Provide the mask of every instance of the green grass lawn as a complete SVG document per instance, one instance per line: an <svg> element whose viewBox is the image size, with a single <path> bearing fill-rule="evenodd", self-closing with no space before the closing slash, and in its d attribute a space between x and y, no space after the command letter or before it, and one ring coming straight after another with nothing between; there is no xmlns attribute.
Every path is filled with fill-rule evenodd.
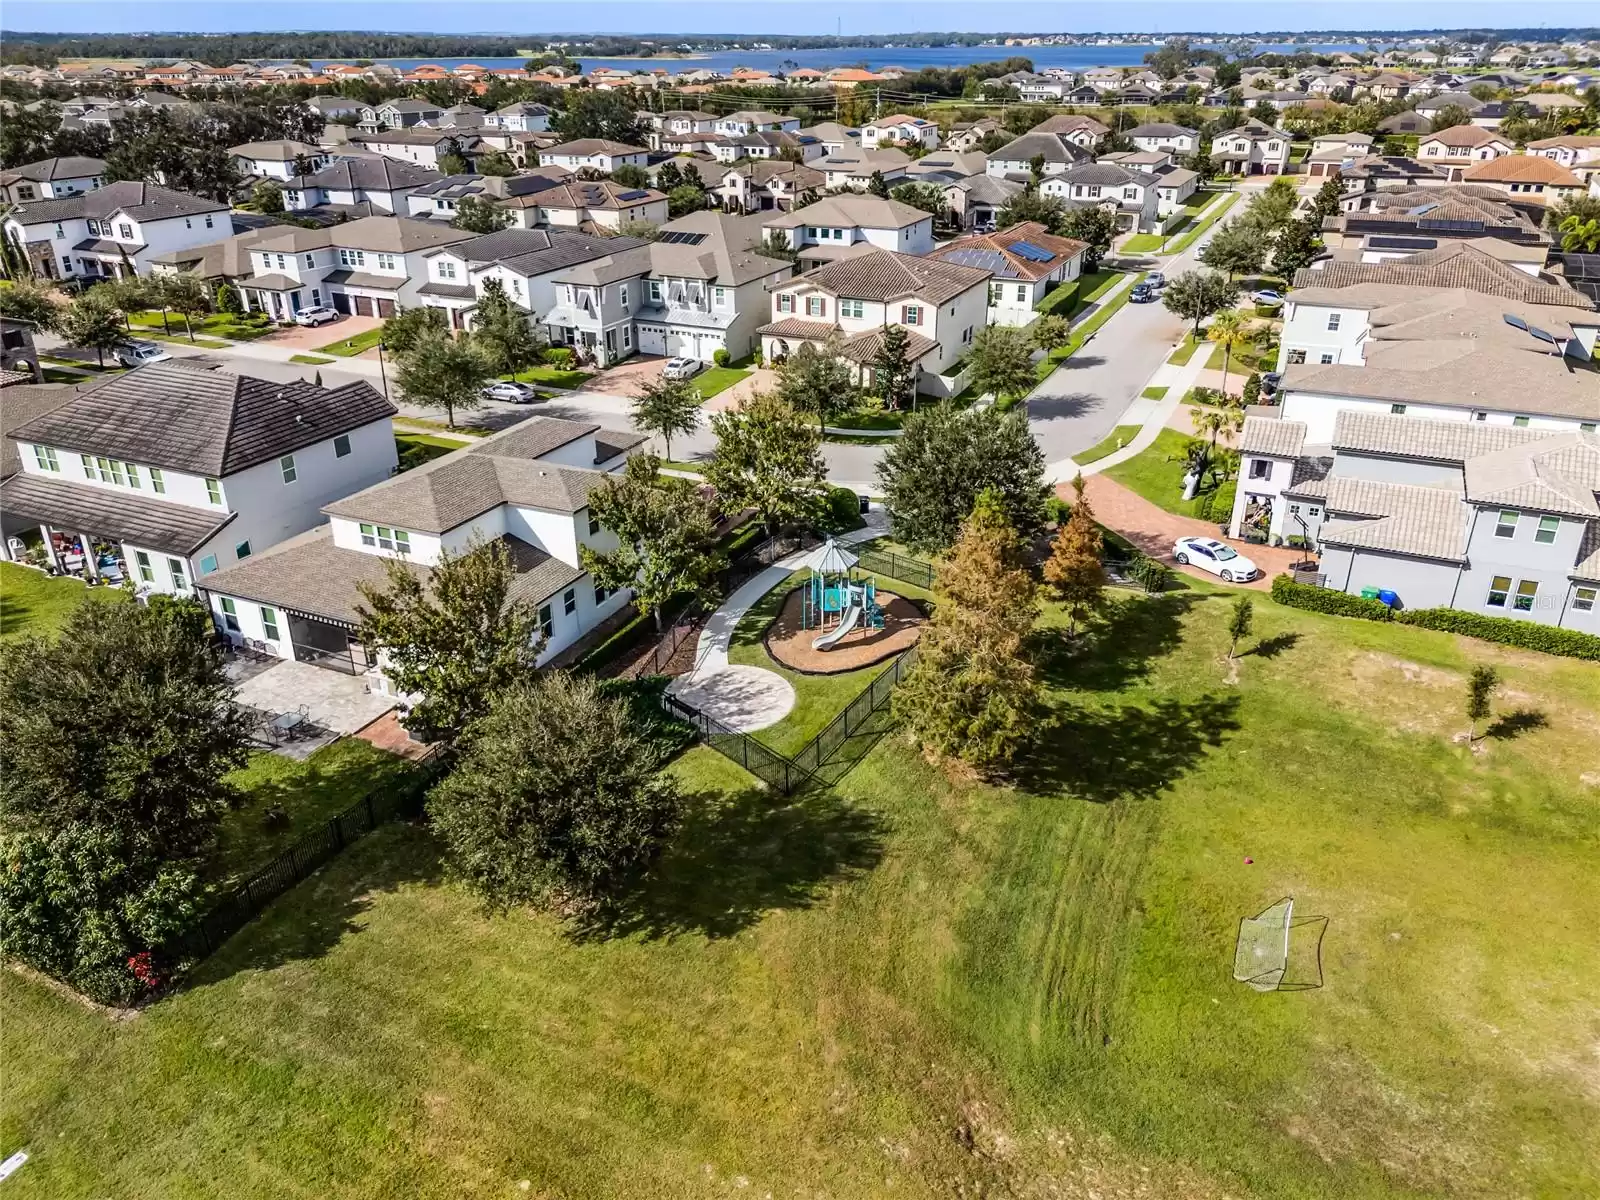
<svg viewBox="0 0 1600 1200"><path fill-rule="evenodd" d="M1091 643L1046 658L1048 733L1013 787L950 781L890 736L836 789L784 800L708 749L692 749L672 769L692 797L686 826L649 887L602 925L521 912L495 916L441 876L436 847L418 826L385 826L286 895L203 966L193 985L130 1020L112 1021L10 971L0 972L0 1048L9 1067L0 1103L0 1142L31 1157L5 1187L18 1198L240 1196L853 1197L1078 1196L1261 1200L1591 1196L1600 1191L1594 997L1600 962L1594 743L1600 684L1593 667L1410 628L1299 613L1257 598L1255 637L1274 651L1226 663L1227 602L1203 584L1168 598L1119 598ZM1238 921L1289 894L1302 914L1328 916L1322 990L1260 995L1229 978ZM1543 715L1471 752L1455 742L1467 672L1478 661L1499 666L1509 688L1500 705Z"/></svg>
<svg viewBox="0 0 1600 1200"><path fill-rule="evenodd" d="M1125 425L1118 427L1105 439L1086 450L1072 456L1074 462L1081 466L1097 461L1117 451L1132 441L1142 427L1138 425Z"/></svg>
<svg viewBox="0 0 1600 1200"><path fill-rule="evenodd" d="M1050 291L1036 308L1040 314L1055 314L1071 318L1115 285L1124 273L1106 268L1081 274L1078 279Z"/></svg>
<svg viewBox="0 0 1600 1200"><path fill-rule="evenodd" d="M353 357L378 345L383 338L383 327L381 326L315 348L315 353L339 357Z"/></svg>
<svg viewBox="0 0 1600 1200"><path fill-rule="evenodd" d="M752 371L729 366L725 367L712 366L695 377L693 382L700 391L703 398L710 399L750 376Z"/></svg>
<svg viewBox="0 0 1600 1200"><path fill-rule="evenodd" d="M89 587L73 577L51 577L40 571L8 562L0 562L0 640L12 640L29 635L52 633L62 625L76 608L87 600L95 602L115 602L126 598L121 589L103 586Z"/></svg>
<svg viewBox="0 0 1600 1200"><path fill-rule="evenodd" d="M1158 401L1164 399L1169 389L1167 387L1155 386L1144 388L1141 394L1141 398L1156 400Z"/></svg>
<svg viewBox="0 0 1600 1200"><path fill-rule="evenodd" d="M221 338L233 341L250 341L274 332L276 327L271 323L252 323L228 313L213 313L200 318L191 318L191 325L196 335L210 334L214 338ZM156 336L166 333L187 341L186 327L182 315L170 312L164 324L161 311L157 309L131 314L128 319L130 324L148 334L154 331Z"/></svg>
<svg viewBox="0 0 1600 1200"><path fill-rule="evenodd" d="M539 365L517 373L514 377L516 381L538 385L544 387L566 390L579 388L593 376L593 372L548 365Z"/></svg>
<svg viewBox="0 0 1600 1200"><path fill-rule="evenodd" d="M1216 360L1216 353L1219 348L1217 344L1209 341L1203 332L1198 338L1191 332L1185 336L1184 341L1168 358L1168 363L1175 365L1187 365L1197 353L1203 353L1208 356L1207 366L1219 365L1220 360Z"/></svg>
<svg viewBox="0 0 1600 1200"><path fill-rule="evenodd" d="M417 433L396 433L395 438L401 471L408 470L471 444L471 441Z"/></svg>
<svg viewBox="0 0 1600 1200"><path fill-rule="evenodd" d="M196 336L191 339L180 329L170 334L163 333L158 329L138 329L139 336L144 339L188 345L206 349L228 349L229 343L213 337Z"/></svg>
<svg viewBox="0 0 1600 1200"><path fill-rule="evenodd" d="M1231 191L1178 239L1167 246L1167 253L1178 254L1187 250L1208 230L1238 201L1239 193Z"/></svg>
<svg viewBox="0 0 1600 1200"><path fill-rule="evenodd" d="M308 365L322 365L337 361L333 358L310 354L295 354L290 356L290 362Z"/></svg>
<svg viewBox="0 0 1600 1200"><path fill-rule="evenodd" d="M1196 516L1198 506L1204 498L1203 492L1190 501L1181 500L1183 479L1186 468L1182 455L1191 437L1174 429L1163 428L1154 443L1132 458L1107 468L1105 474L1167 511L1184 516Z"/></svg>

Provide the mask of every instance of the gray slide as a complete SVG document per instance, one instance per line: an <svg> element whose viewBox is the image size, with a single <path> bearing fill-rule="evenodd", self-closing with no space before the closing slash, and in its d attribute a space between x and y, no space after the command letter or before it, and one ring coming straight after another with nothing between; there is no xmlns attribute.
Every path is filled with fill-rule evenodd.
<svg viewBox="0 0 1600 1200"><path fill-rule="evenodd" d="M830 648L837 642L852 631L862 615L863 605L858 602L850 604L840 623L834 630L814 640L813 649L824 651Z"/></svg>

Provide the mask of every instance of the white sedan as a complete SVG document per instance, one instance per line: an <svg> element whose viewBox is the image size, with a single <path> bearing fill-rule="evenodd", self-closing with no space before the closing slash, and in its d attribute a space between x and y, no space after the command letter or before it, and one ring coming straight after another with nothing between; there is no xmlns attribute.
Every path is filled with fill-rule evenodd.
<svg viewBox="0 0 1600 1200"><path fill-rule="evenodd" d="M1259 570L1252 561L1225 544L1215 539L1196 537L1182 537L1175 542L1173 552L1175 560L1180 564L1193 565L1216 575L1226 582L1247 582L1257 577Z"/></svg>
<svg viewBox="0 0 1600 1200"><path fill-rule="evenodd" d="M486 399L497 400L517 404L533 403L539 395L533 388L521 383L510 381L500 381L486 386L482 390L482 394Z"/></svg>
<svg viewBox="0 0 1600 1200"><path fill-rule="evenodd" d="M702 369L704 364L693 358L679 356L671 359L663 366L662 377L667 380L685 380L690 379Z"/></svg>

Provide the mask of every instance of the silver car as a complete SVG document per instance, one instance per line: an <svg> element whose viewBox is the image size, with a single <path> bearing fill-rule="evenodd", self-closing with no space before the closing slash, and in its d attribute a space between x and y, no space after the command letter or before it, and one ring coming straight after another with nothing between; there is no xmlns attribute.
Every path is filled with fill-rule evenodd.
<svg viewBox="0 0 1600 1200"><path fill-rule="evenodd" d="M487 399L519 404L533 403L537 398L538 393L526 384L510 381L500 381L483 387L481 394Z"/></svg>
<svg viewBox="0 0 1600 1200"><path fill-rule="evenodd" d="M152 363L170 360L172 356L155 342L138 340L117 348L114 352L115 359L126 367L133 368Z"/></svg>
<svg viewBox="0 0 1600 1200"><path fill-rule="evenodd" d="M671 359L665 364L662 370L662 379L673 380L687 380L692 378L703 369L704 364L693 358L679 356Z"/></svg>

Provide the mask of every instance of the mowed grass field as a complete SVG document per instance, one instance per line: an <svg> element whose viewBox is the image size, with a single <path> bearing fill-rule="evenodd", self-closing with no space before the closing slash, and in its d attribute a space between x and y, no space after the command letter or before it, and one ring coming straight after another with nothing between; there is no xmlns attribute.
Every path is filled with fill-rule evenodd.
<svg viewBox="0 0 1600 1200"><path fill-rule="evenodd" d="M1257 653L1226 662L1227 595L1199 586L1162 599L1122 598L1090 649L1052 641L1043 667L1052 689L1041 747L1013 788L951 782L890 736L835 790L782 801L703 747L673 765L693 796L692 816L654 884L600 928L521 911L492 917L439 875L436 849L423 830L392 826L361 841L229 943L184 990L133 1018L114 1022L11 972L0 973L0 1152L30 1151L6 1193L19 1197L1091 1197L1589 1197L1600 1193L1600 671L1430 632L1299 613L1257 598ZM1301 913L1328 916L1321 990L1260 995L1230 979L1237 921L1290 894ZM1460 743L1465 674L1479 661L1502 669L1501 723L1475 753Z"/></svg>

